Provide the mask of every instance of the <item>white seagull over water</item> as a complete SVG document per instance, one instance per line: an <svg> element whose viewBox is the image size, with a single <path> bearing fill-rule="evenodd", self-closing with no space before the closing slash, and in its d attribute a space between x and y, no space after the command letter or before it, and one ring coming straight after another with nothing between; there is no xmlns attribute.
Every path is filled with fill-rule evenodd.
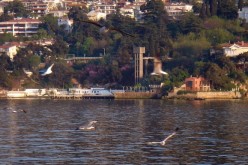
<svg viewBox="0 0 248 165"><path fill-rule="evenodd" d="M52 73L52 67L54 66L54 62L51 66L46 69L42 70L39 71L39 72L41 75L42 76L48 75Z"/></svg>
<svg viewBox="0 0 248 165"><path fill-rule="evenodd" d="M98 122L94 120L95 121L90 121L87 125L78 127L78 128L75 129L77 130L94 130L95 128L95 124Z"/></svg>
<svg viewBox="0 0 248 165"><path fill-rule="evenodd" d="M173 133L166 137L163 141L157 142L148 142L147 144L151 145L152 144L159 144L163 146L166 144L167 140L168 140L174 136L175 136L178 130L179 130L178 126Z"/></svg>

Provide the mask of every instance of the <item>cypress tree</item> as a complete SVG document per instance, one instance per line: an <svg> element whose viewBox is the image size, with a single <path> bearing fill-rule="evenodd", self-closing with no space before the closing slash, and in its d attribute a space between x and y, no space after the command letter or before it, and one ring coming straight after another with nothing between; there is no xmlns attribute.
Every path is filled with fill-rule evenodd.
<svg viewBox="0 0 248 165"><path fill-rule="evenodd" d="M219 17L222 13L222 1L220 0L218 0L217 9L217 14Z"/></svg>
<svg viewBox="0 0 248 165"><path fill-rule="evenodd" d="M238 8L241 12L243 7L244 1L243 0L239 0L238 3Z"/></svg>
<svg viewBox="0 0 248 165"><path fill-rule="evenodd" d="M218 3L219 3L218 6L218 11L217 13L219 17L226 19L237 19L238 17L238 9L236 5L235 6L235 1L231 0L219 0Z"/></svg>
<svg viewBox="0 0 248 165"><path fill-rule="evenodd" d="M200 18L205 19L206 17L206 5L207 4L203 3L201 8L200 15L199 14Z"/></svg>
<svg viewBox="0 0 248 165"><path fill-rule="evenodd" d="M206 7L206 13L207 17L210 17L211 15L209 5L207 2Z"/></svg>
<svg viewBox="0 0 248 165"><path fill-rule="evenodd" d="M210 0L210 8L211 16L213 16L217 14L217 0Z"/></svg>

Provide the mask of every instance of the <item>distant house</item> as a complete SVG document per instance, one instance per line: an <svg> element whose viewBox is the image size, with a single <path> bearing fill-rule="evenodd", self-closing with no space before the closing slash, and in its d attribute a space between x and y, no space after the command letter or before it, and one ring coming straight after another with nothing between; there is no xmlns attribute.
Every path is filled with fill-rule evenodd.
<svg viewBox="0 0 248 165"><path fill-rule="evenodd" d="M87 14L89 20L96 21L100 21L98 20L102 19L106 20L106 13L103 13L99 11L93 10L91 11Z"/></svg>
<svg viewBox="0 0 248 165"><path fill-rule="evenodd" d="M117 5L115 4L105 4L101 3L103 4L97 4L93 7L95 7L95 10L100 11L102 13L104 13L108 15L109 14L117 13L116 12Z"/></svg>
<svg viewBox="0 0 248 165"><path fill-rule="evenodd" d="M0 22L0 34L6 33L10 33L14 36L20 35L25 36L29 36L37 33L38 27L39 29L39 24L43 23L41 21L37 19L27 18L16 18L16 19L3 22Z"/></svg>
<svg viewBox="0 0 248 165"><path fill-rule="evenodd" d="M0 16L4 11L4 5L2 4L0 4Z"/></svg>
<svg viewBox="0 0 248 165"><path fill-rule="evenodd" d="M67 10L51 10L47 13L51 14L55 17L59 17L60 18L65 16L70 12Z"/></svg>
<svg viewBox="0 0 248 165"><path fill-rule="evenodd" d="M83 1L80 2L80 1L73 0L75 1L71 0L66 0L63 2L65 9L69 11L72 7L76 7L85 8L87 4Z"/></svg>
<svg viewBox="0 0 248 165"><path fill-rule="evenodd" d="M49 10L48 8L48 4L41 1L34 1L26 0L22 0L22 2L26 9L38 17L39 17L43 16L47 14Z"/></svg>
<svg viewBox="0 0 248 165"><path fill-rule="evenodd" d="M167 12L169 17L171 18L169 19L180 19L181 16L188 12L193 12L193 5L182 3L167 3L164 8Z"/></svg>
<svg viewBox="0 0 248 165"><path fill-rule="evenodd" d="M140 7L144 4L146 3L144 2L138 2L140 3L136 2L132 4L132 5L134 12L134 19L139 22L142 21L143 15L144 14L140 9Z"/></svg>
<svg viewBox="0 0 248 165"><path fill-rule="evenodd" d="M41 39L43 40L38 40L22 42L6 42L2 45L0 45L0 55L4 54L4 53L9 56L12 61L20 48L25 48L28 44L32 43L33 44L39 45L44 47L50 45L54 44L54 39Z"/></svg>
<svg viewBox="0 0 248 165"><path fill-rule="evenodd" d="M73 23L73 20L71 20L67 17L61 17L63 18L59 18L58 21L58 26L62 26L63 25L64 26L66 31L69 32L71 32Z"/></svg>
<svg viewBox="0 0 248 165"><path fill-rule="evenodd" d="M17 49L16 45L12 45L8 44L9 45L1 45L0 48L0 55L4 53L9 56L12 61L14 57L17 53Z"/></svg>
<svg viewBox="0 0 248 165"><path fill-rule="evenodd" d="M190 91L210 91L210 81L209 81L202 77L188 77L190 78L186 78L185 81L185 90Z"/></svg>
<svg viewBox="0 0 248 165"><path fill-rule="evenodd" d="M238 17L241 19L246 19L244 20L248 21L248 6L244 7L243 6L242 10L239 10L238 13Z"/></svg>
<svg viewBox="0 0 248 165"><path fill-rule="evenodd" d="M136 17L134 15L134 6L130 4L131 5L125 5L124 7L120 8L120 14L125 15L123 16L127 16L131 18L132 18Z"/></svg>
<svg viewBox="0 0 248 165"><path fill-rule="evenodd" d="M17 54L19 48L24 48L27 44L23 42L6 42L2 45L0 45L0 55L4 53L9 56L11 60L13 60L15 55Z"/></svg>
<svg viewBox="0 0 248 165"><path fill-rule="evenodd" d="M237 56L243 53L248 52L248 43L243 41L239 42L233 43L226 43L221 45L222 49L223 47L224 55L228 57L232 57Z"/></svg>

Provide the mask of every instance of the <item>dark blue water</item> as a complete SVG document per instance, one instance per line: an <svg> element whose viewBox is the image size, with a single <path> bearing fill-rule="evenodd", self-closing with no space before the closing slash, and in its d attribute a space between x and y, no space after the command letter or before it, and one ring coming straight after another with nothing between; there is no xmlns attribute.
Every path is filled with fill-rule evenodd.
<svg viewBox="0 0 248 165"><path fill-rule="evenodd" d="M119 164L153 164L155 165L164 164L248 164L248 102L240 100L224 101L177 101L155 100L53 100L0 100L0 160L1 164L87 164L91 165L96 164L106 165ZM87 131L75 130L75 128L88 122L91 120L98 120L96 130L92 131ZM167 142L165 146L157 145L148 145L147 142L154 141L160 141L173 132L176 127L180 128L179 132ZM19 111L19 109L25 109L27 113Z"/></svg>

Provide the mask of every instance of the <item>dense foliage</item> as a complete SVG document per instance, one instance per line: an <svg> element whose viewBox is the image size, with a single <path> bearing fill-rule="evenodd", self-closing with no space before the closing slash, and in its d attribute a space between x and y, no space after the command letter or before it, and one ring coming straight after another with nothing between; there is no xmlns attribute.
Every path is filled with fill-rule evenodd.
<svg viewBox="0 0 248 165"><path fill-rule="evenodd" d="M90 23L87 23L88 19L87 15L88 11L86 8L73 7L69 12L68 17L74 20L73 28L70 33L66 32L63 26L59 27L57 24L57 19L51 15L47 15L41 18L43 22L38 33L28 40L46 38L55 38L55 44L51 46L43 47L31 44L25 48L20 50L12 62L5 56L0 56L5 60L0 60L1 67L8 70L11 69L14 71L11 76L18 78L24 76L23 68L31 70L35 74L30 78L40 84L35 84L27 80L25 86L33 86L68 87L72 86L71 79L75 79L84 86L95 85L108 85L108 87L130 86L134 86L134 76L133 47L138 46L145 47L146 51L145 56L159 57L163 63L163 69L169 73L169 76L159 77L153 77L149 75L153 69L153 65L151 62L146 69L147 74L141 82L142 87L154 83L159 83L164 82L164 89L169 90L173 87L182 85L185 78L191 75L196 76L203 76L211 80L213 87L217 90L229 90L233 88L233 82L245 83L246 75L244 70L236 68L235 63L247 61L247 54L233 58L221 57L218 53L209 55L210 49L214 48L217 49L219 44L243 40L247 41L248 37L247 32L248 26L244 21L237 19L237 12L244 4L240 0L237 8L232 0L207 0L201 5L193 1L195 13L184 14L180 20L170 20L166 12L163 8L163 3L159 0L149 0L146 4L141 6L141 10L145 13L142 21L138 22L128 17L123 16L119 13L108 15L107 20L100 20L98 23L107 27L120 29L125 32L132 35L124 35L116 31L110 31L106 33L101 33L98 27ZM68 54L72 54L77 57L102 56L102 60L85 63L76 62L71 67L66 64L64 60ZM41 77L38 73L40 61L47 64L55 63L54 70L54 76ZM0 77L0 82L2 87L10 87L10 79L4 71ZM7 9L19 15L27 16L27 14L21 7L18 12L11 3ZM0 38L0 43L7 41L12 41L17 39L3 33ZM8 16L4 14L0 18L1 21L6 20ZM18 40L26 40L26 38L19 38Z"/></svg>

